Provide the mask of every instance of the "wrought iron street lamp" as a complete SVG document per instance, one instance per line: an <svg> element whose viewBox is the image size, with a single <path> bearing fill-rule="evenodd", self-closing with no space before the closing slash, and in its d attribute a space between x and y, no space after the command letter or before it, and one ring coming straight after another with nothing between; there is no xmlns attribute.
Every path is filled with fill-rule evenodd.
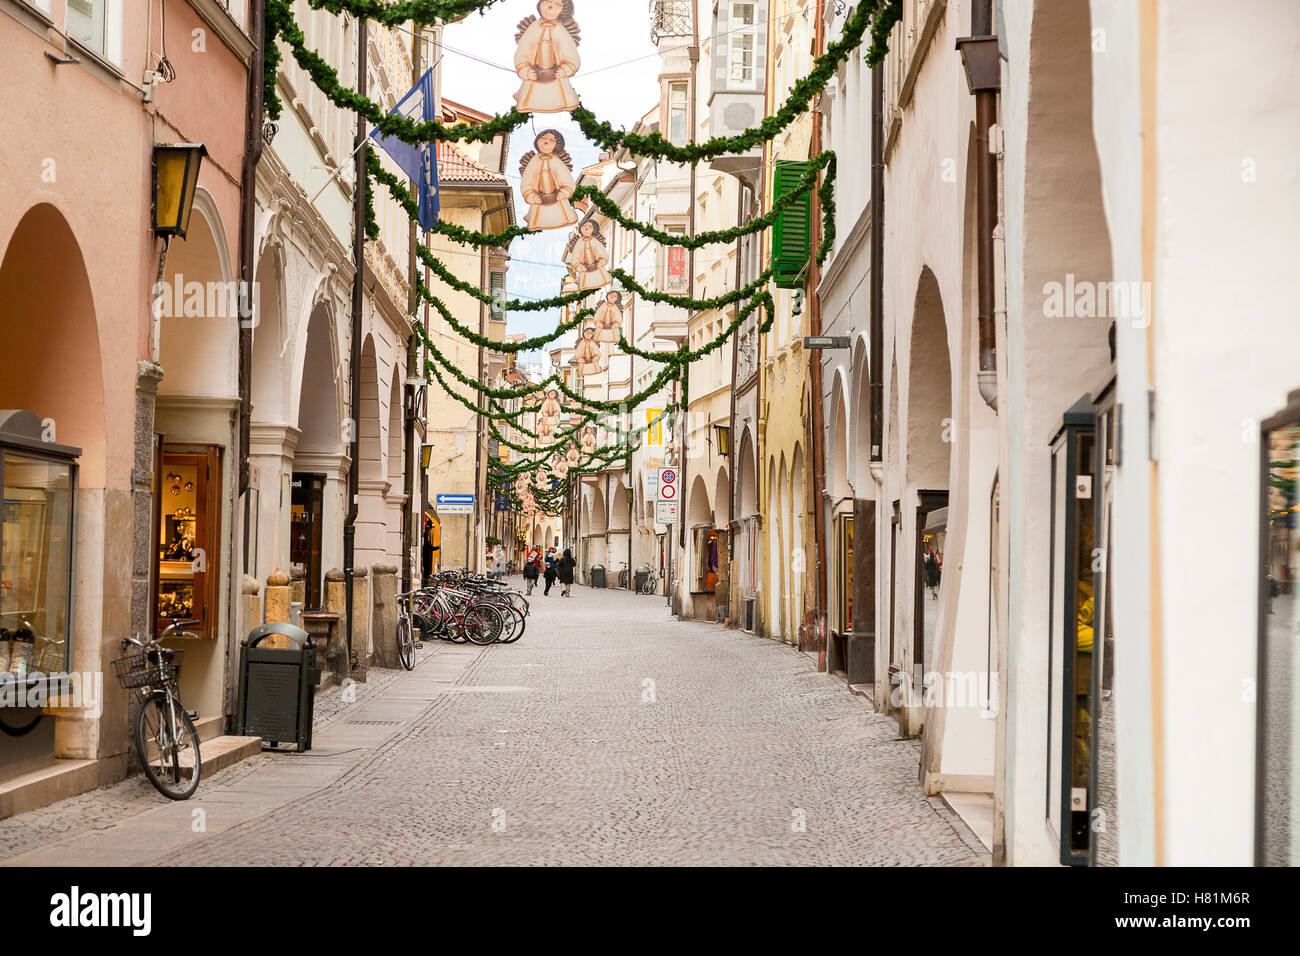
<svg viewBox="0 0 1300 956"><path fill-rule="evenodd" d="M203 144L182 143L178 144L155 144L153 159L153 227L156 234L169 240L175 235L185 240L192 211L202 159L208 154Z"/></svg>

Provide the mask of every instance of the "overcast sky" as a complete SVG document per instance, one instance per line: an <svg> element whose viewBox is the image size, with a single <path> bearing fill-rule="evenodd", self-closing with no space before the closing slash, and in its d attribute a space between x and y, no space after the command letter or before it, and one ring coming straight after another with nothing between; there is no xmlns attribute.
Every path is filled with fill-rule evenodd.
<svg viewBox="0 0 1300 956"><path fill-rule="evenodd" d="M659 59L649 36L649 4L638 0L575 0L575 19L581 29L581 68L571 82L585 106L600 119L628 129L658 100ZM489 114L505 113L515 105L513 96L521 84L512 67L518 21L536 13L536 0L505 0L482 14L470 14L464 21L446 27L441 68L444 97ZM508 291L512 297L539 299L556 295L565 271L560 259L571 230L558 229L520 238L511 243ZM586 141L567 113L539 114L513 133L507 174L515 185L516 213L521 222L528 209L518 191L520 157L532 148L535 131L553 127L561 132L575 164L575 172L596 159L598 149ZM533 336L556 327L558 312L511 313L507 331ZM520 357L527 361L541 361L540 352Z"/></svg>

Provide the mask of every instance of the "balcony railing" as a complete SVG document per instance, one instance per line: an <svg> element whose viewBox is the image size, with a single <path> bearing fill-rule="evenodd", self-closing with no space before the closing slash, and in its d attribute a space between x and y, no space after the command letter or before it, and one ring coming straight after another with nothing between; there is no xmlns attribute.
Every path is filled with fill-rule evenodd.
<svg viewBox="0 0 1300 956"><path fill-rule="evenodd" d="M691 0L651 0L651 39L657 46L664 37L687 37L693 35L692 22L693 13Z"/></svg>

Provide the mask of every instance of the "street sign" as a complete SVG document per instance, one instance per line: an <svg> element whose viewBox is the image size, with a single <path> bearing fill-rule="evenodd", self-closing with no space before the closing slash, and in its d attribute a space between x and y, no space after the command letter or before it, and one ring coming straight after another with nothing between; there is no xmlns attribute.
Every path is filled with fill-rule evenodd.
<svg viewBox="0 0 1300 956"><path fill-rule="evenodd" d="M675 524L678 519L678 502L675 500L660 500L656 502L655 515L656 523L667 525Z"/></svg>
<svg viewBox="0 0 1300 956"><path fill-rule="evenodd" d="M658 501L675 501L679 499L677 468L667 467L659 469L658 494Z"/></svg>
<svg viewBox="0 0 1300 956"><path fill-rule="evenodd" d="M846 349L851 347L851 339L847 336L804 336L803 347L810 350L819 349Z"/></svg>
<svg viewBox="0 0 1300 956"><path fill-rule="evenodd" d="M435 506L437 514L466 515L474 514L475 494L436 494L435 499Z"/></svg>

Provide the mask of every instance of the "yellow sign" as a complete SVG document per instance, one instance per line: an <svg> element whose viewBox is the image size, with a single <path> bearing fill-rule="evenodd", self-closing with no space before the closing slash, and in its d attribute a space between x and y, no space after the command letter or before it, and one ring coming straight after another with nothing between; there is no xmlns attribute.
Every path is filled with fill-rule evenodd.
<svg viewBox="0 0 1300 956"><path fill-rule="evenodd" d="M648 408L646 412L647 433L646 431L645 445L661 446L663 442L662 427L662 421L655 421L662 413L664 409Z"/></svg>

